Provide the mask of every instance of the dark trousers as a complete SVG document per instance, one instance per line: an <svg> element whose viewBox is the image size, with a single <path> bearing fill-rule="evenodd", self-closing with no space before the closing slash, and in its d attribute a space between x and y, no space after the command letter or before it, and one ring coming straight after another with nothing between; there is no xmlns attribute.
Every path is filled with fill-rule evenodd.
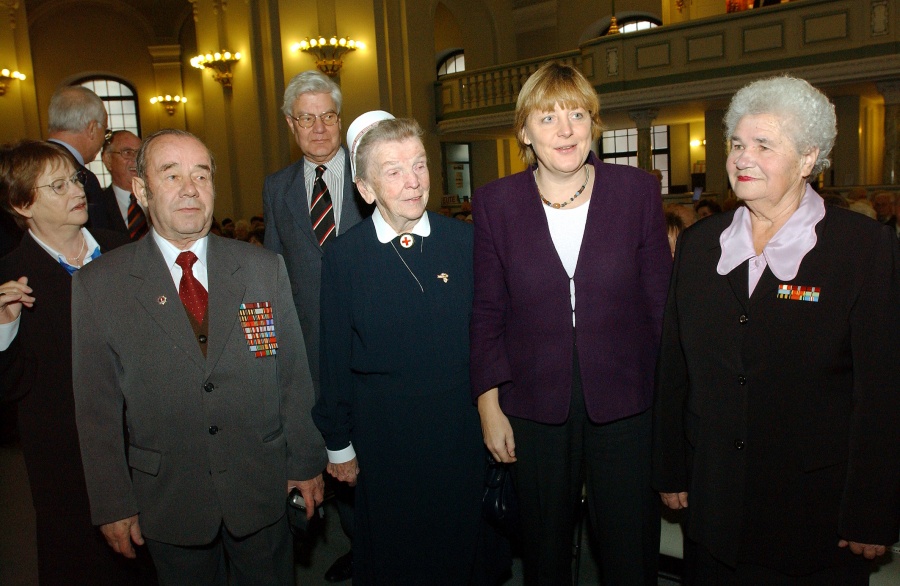
<svg viewBox="0 0 900 586"><path fill-rule="evenodd" d="M355 487L347 485L346 483L338 481L326 473L324 474L327 487L333 490L335 502L337 508L341 526L344 533L352 542L354 531L354 505Z"/></svg>
<svg viewBox="0 0 900 586"><path fill-rule="evenodd" d="M292 540L285 515L279 521L248 536L237 538L230 534L223 524L216 539L212 543L201 546L179 546L146 539L147 544L157 569L160 586L295 586Z"/></svg>
<svg viewBox="0 0 900 586"><path fill-rule="evenodd" d="M870 563L861 556L854 563L821 570L810 575L798 576L791 576L763 566L741 563L736 568L728 565L713 557L705 547L695 542L685 540L685 586L867 586L869 582Z"/></svg>
<svg viewBox="0 0 900 586"><path fill-rule="evenodd" d="M640 586L657 584L658 557L660 533L660 500L650 487L650 452L651 420L648 412L606 424L593 424L587 416L576 355L569 418L563 425L551 425L510 417L516 445L517 462L512 468L521 508L524 581L526 585L562 585L572 583L572 552L576 515L582 487L586 487L590 525L599 549L602 579L607 586Z"/></svg>

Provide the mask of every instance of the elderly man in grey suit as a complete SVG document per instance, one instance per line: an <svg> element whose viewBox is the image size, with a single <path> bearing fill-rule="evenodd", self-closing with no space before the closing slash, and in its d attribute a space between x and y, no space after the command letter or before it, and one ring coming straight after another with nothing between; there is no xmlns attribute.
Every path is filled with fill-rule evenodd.
<svg viewBox="0 0 900 586"><path fill-rule="evenodd" d="M150 214L153 227L148 237L105 255L73 280L74 389L77 419L92 517L114 550L128 557L134 556L132 543L147 543L162 585L294 585L292 545L285 513L288 491L296 486L303 495L310 516L322 499L325 450L309 415L314 395L303 339L282 258L266 250L208 234L212 222L215 164L206 146L190 133L169 129L149 136L138 154L138 175L132 189ZM123 451L122 411L127 404L128 457Z"/></svg>
<svg viewBox="0 0 900 586"><path fill-rule="evenodd" d="M282 109L289 129L303 154L303 158L266 178L263 193L265 224L265 247L282 255L285 259L296 308L307 345L307 355L317 396L319 391L320 283L323 248L331 239L345 232L371 212L356 190L347 149L341 146L341 113L342 97L340 89L331 79L315 69L296 75L287 85ZM334 486L344 533L353 538L352 487L340 482ZM351 577L353 557L348 553L337 560L325 575L327 581L342 581ZM329 473L341 479L341 464L329 464Z"/></svg>

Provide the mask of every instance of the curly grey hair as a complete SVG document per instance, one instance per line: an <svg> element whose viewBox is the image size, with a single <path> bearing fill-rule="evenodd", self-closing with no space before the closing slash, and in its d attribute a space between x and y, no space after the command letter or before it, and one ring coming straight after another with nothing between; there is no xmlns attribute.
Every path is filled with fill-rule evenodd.
<svg viewBox="0 0 900 586"><path fill-rule="evenodd" d="M339 86L328 77L317 70L308 70L293 77L285 89L284 99L282 110L285 116L293 116L292 106L299 96L305 93L329 93L335 105L336 112L340 115L342 103L342 94Z"/></svg>
<svg viewBox="0 0 900 586"><path fill-rule="evenodd" d="M830 166L829 155L834 144L837 133L835 107L824 94L804 80L788 76L782 76L756 81L742 88L734 96L724 118L726 143L730 143L736 127L744 116L769 114L779 117L784 123L785 131L799 153L807 153L813 148L819 148L818 157L809 177L814 178Z"/></svg>

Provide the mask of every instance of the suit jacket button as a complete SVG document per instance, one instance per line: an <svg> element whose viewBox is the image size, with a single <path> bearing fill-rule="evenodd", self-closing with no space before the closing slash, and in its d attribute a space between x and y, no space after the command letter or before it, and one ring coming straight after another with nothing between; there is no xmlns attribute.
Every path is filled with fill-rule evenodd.
<svg viewBox="0 0 900 586"><path fill-rule="evenodd" d="M739 376L738 379L738 384L742 386L746 384L746 377L744 376Z"/></svg>
<svg viewBox="0 0 900 586"><path fill-rule="evenodd" d="M208 336L200 334L198 338L199 343L204 344L207 342L207 337Z"/></svg>
<svg viewBox="0 0 900 586"><path fill-rule="evenodd" d="M743 441L741 440L735 440L734 442L734 446L736 450L743 450L743 449L745 445Z"/></svg>
<svg viewBox="0 0 900 586"><path fill-rule="evenodd" d="M747 315L743 314L739 316L739 322L740 324L744 324L748 322L749 319Z"/></svg>
<svg viewBox="0 0 900 586"><path fill-rule="evenodd" d="M209 427L209 431L208 429L210 435L215 435L218 433L219 429L217 426L214 425Z"/></svg>
<svg viewBox="0 0 900 586"><path fill-rule="evenodd" d="M211 392L215 389L215 385L211 382L207 382L203 387L204 389L207 393Z"/></svg>

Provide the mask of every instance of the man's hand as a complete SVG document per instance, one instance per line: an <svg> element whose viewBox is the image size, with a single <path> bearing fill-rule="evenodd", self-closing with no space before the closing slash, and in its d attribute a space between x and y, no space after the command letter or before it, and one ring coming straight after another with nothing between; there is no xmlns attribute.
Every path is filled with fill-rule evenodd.
<svg viewBox="0 0 900 586"><path fill-rule="evenodd" d="M850 549L854 554L861 555L870 560L885 554L887 549L885 545L864 544L853 541L849 541L841 539L838 544L842 548L849 546Z"/></svg>
<svg viewBox="0 0 900 586"><path fill-rule="evenodd" d="M326 470L329 474L341 482L345 482L352 486L356 485L359 472L358 460L354 457L353 459L347 462L339 464L328 463Z"/></svg>
<svg viewBox="0 0 900 586"><path fill-rule="evenodd" d="M683 509L688 507L688 492L670 493L665 493L661 492L660 495L663 502L668 508L675 510Z"/></svg>
<svg viewBox="0 0 900 586"><path fill-rule="evenodd" d="M36 298L29 295L33 291L27 284L28 278L23 276L16 280L7 282L0 285L0 324L11 323L17 319L21 312L23 306L31 308Z"/></svg>
<svg viewBox="0 0 900 586"><path fill-rule="evenodd" d="M134 559L136 556L132 543L143 546L144 542L139 525L138 514L124 519L100 526L100 529L108 544L118 553L123 555L124 557Z"/></svg>
<svg viewBox="0 0 900 586"><path fill-rule="evenodd" d="M324 496L324 483L322 475L320 474L312 479L300 481L289 480L287 486L288 494L294 486L299 489L304 499L307 519L311 519L315 511L315 508L323 502Z"/></svg>

